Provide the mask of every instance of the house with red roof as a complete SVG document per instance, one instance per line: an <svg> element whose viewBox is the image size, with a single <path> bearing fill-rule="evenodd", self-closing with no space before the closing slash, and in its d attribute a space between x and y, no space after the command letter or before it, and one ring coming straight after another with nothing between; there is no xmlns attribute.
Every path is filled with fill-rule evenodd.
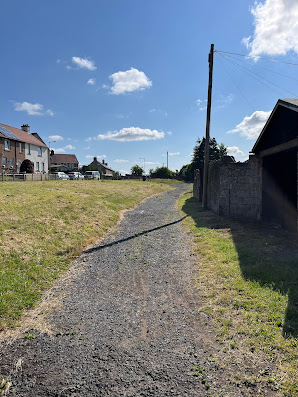
<svg viewBox="0 0 298 397"><path fill-rule="evenodd" d="M48 173L49 169L49 150L46 144L37 133L30 133L30 128L28 124L22 125L21 129L0 123L0 164L2 172L9 173L19 173L24 160L30 160L33 165L34 173Z"/></svg>
<svg viewBox="0 0 298 397"><path fill-rule="evenodd" d="M97 161L97 157L94 157L92 162L86 167L91 170L96 170L101 172L102 176L107 177L113 177L113 170L107 166L109 165L104 161L106 160L102 160L102 162Z"/></svg>
<svg viewBox="0 0 298 397"><path fill-rule="evenodd" d="M75 154L55 154L53 150L51 150L50 157L50 169L53 173L53 171L64 172L69 172L78 171L79 163Z"/></svg>

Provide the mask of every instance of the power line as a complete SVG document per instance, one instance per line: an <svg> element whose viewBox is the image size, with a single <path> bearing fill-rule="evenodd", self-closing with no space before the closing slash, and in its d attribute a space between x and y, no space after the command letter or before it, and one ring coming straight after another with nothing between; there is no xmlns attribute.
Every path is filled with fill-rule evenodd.
<svg viewBox="0 0 298 397"><path fill-rule="evenodd" d="M236 83L233 79L229 72L227 70L223 63L222 64L220 57L219 59L220 54L216 54L218 55L218 59L222 65L228 75L236 87L239 91L240 93L246 101L251 108L252 108L252 109L254 113L255 109L251 104L247 98Z"/></svg>
<svg viewBox="0 0 298 397"><path fill-rule="evenodd" d="M298 66L298 64L297 63L285 62L272 59L259 57L260 56L250 56L248 55L235 53L222 51L218 50L215 50L215 52L220 53L235 55L250 58L259 59L272 62L281 63L296 66Z"/></svg>
<svg viewBox="0 0 298 397"><path fill-rule="evenodd" d="M270 72L287 78L294 80L298 82L298 79L294 78L294 77L283 74L279 72L277 72L273 70L255 64L251 66L253 66ZM232 59L245 63L245 61L239 58L234 57L230 56L229 59ZM220 55L219 52L218 55Z"/></svg>
<svg viewBox="0 0 298 397"><path fill-rule="evenodd" d="M283 95L283 94L279 92L262 81L262 80L266 81L271 84L279 88L284 91L288 92L288 93L296 97L298 96L294 93L280 86L265 78L237 63L233 61L227 57L221 54L218 54L221 56L229 62L235 65L251 74L253 78L254 78L261 83L279 94ZM261 80L253 76L254 75L258 76Z"/></svg>

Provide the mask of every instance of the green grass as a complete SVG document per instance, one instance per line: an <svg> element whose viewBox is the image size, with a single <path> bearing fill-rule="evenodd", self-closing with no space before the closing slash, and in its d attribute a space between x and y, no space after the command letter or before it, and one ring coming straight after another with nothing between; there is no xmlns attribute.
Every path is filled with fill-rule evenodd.
<svg viewBox="0 0 298 397"><path fill-rule="evenodd" d="M199 266L196 284L202 299L200 311L210 316L218 339L227 355L232 360L239 355L246 355L255 361L259 357L273 364L275 369L273 374L264 371L249 381L244 376L240 376L242 384L247 388L251 382L255 385L266 384L274 390L282 391L284 396L298 396L298 254L297 239L286 232L267 230L256 224L236 222L203 210L189 192L181 198L180 204L183 212L188 215L185 222L194 240L194 247ZM239 374L235 374L235 382L239 382Z"/></svg>
<svg viewBox="0 0 298 397"><path fill-rule="evenodd" d="M152 177L151 182L158 183L176 184L186 183L185 182L185 181L174 179L167 179L157 178L153 178Z"/></svg>
<svg viewBox="0 0 298 397"><path fill-rule="evenodd" d="M15 325L25 309L31 308L39 298L42 292L51 286L54 280L67 270L72 259L81 253L82 249L102 237L119 219L121 210L132 208L143 199L154 194L166 191L169 187L163 184L153 184L135 181L45 181L43 182L6 182L0 184L0 324L0 330Z"/></svg>

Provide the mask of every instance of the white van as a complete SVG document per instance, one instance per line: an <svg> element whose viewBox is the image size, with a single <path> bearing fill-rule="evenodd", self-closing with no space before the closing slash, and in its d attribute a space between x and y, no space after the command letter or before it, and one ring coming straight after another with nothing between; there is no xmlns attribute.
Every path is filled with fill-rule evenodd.
<svg viewBox="0 0 298 397"><path fill-rule="evenodd" d="M99 171L86 171L84 175L84 178L89 180L93 179L98 180L100 180L100 175Z"/></svg>

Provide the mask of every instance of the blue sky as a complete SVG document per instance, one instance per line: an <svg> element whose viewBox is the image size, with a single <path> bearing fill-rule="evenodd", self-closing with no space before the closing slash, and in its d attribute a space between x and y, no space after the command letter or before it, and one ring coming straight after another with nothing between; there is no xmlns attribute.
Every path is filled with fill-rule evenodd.
<svg viewBox="0 0 298 397"><path fill-rule="evenodd" d="M192 150L198 138L202 138L205 133L208 74L208 55L211 43L220 51L278 60L273 62L216 52L214 61L213 102L211 118L211 136L224 143L239 162L245 160L269 114L278 99L296 97L298 92L297 66L284 63L298 63L298 4L296 0L264 0L258 3L245 0L211 1L187 0L116 0L64 0L47 2L38 0L2 0L0 4L1 26L0 98L1 112L0 122L17 127L27 122L57 153L75 153L81 164L89 164L94 156L105 160L115 170L127 173L134 164L143 165L145 160L146 171L166 163L166 153L169 152L169 168L174 170L191 161Z"/></svg>

